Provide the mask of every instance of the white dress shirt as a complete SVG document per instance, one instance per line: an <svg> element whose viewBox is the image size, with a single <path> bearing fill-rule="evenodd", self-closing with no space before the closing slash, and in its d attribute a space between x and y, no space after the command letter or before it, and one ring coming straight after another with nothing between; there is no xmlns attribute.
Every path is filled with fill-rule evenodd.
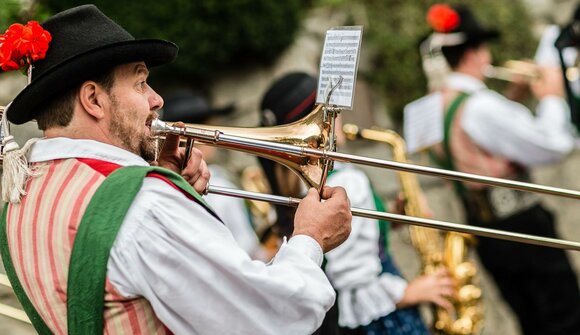
<svg viewBox="0 0 580 335"><path fill-rule="evenodd" d="M394 311L398 302L402 299L407 283L403 278L387 273L381 273L382 268L379 256L379 229L377 220L359 217L353 217L351 234L343 244L326 254L327 262L325 270L334 287L338 292L339 324L344 327L355 328L369 323ZM339 162L335 162L335 172L328 177L327 184L331 186L340 186L344 187L348 195L352 207L375 209L375 205L369 180L365 174L352 165Z"/></svg>
<svg viewBox="0 0 580 335"><path fill-rule="evenodd" d="M570 123L570 113L568 105L563 98L555 96L547 96L540 101L536 109L535 117L528 108L501 95L487 88L483 82L471 76L458 73L453 73L447 77L447 87L451 89L465 92L471 94L464 104L463 116L461 126L474 142L492 154L499 156L528 167L557 162L563 158L574 148L574 133Z"/></svg>
<svg viewBox="0 0 580 335"><path fill-rule="evenodd" d="M165 182L157 178L145 178L143 185L130 208L113 245L107 267L109 280L118 291L129 297L142 296L150 302L158 318L175 334L310 334L320 325L325 313L334 303L334 291L321 269L322 253L320 246L312 238L302 235L293 237L283 245L270 265L252 260L237 244L229 230L204 209ZM29 161L34 162L74 157L98 159L122 165L148 165L143 159L122 149L95 141L57 138L38 141L31 149Z"/></svg>

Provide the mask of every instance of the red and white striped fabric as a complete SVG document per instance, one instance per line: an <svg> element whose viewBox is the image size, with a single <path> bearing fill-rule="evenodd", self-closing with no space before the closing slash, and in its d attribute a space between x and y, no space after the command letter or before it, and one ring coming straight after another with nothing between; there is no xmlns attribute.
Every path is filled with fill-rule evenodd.
<svg viewBox="0 0 580 335"><path fill-rule="evenodd" d="M49 328L56 334L67 334L67 282L70 257L78 226L93 194L115 166L110 166L109 172L83 160L71 159L63 159L34 164L41 175L30 179L26 186L26 194L20 204L9 204L7 214L7 234L9 248L16 272L26 293L34 306ZM155 315L148 301L142 298L127 298L118 293L107 279L105 291L104 334L171 334Z"/></svg>
<svg viewBox="0 0 580 335"><path fill-rule="evenodd" d="M456 113L450 129L450 149L452 156L454 166L456 171L481 175L500 178L513 178L517 173L517 167L510 161L501 157L495 156L478 146L462 128L461 125L464 112L465 100ZM477 183L471 183L465 182L466 187L474 189L480 189L487 186ZM444 153L442 145L438 145L435 149L437 155L443 157ZM446 106L445 111L450 107Z"/></svg>

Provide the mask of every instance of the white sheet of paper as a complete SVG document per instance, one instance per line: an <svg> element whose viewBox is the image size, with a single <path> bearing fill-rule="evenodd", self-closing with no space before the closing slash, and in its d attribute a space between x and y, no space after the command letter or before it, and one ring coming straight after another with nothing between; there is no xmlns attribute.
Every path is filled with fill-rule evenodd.
<svg viewBox="0 0 580 335"><path fill-rule="evenodd" d="M443 141L443 99L440 92L435 92L412 102L406 105L404 109L404 136L407 146L407 151L411 154L423 149L439 143Z"/></svg>
<svg viewBox="0 0 580 335"><path fill-rule="evenodd" d="M363 28L360 26L345 26L343 27L333 27L327 31L320 64L318 87L316 102L321 104L326 102L326 96L332 86L338 82L340 75L344 78L341 84L332 94L329 103L331 104L349 109L353 108L354 94Z"/></svg>

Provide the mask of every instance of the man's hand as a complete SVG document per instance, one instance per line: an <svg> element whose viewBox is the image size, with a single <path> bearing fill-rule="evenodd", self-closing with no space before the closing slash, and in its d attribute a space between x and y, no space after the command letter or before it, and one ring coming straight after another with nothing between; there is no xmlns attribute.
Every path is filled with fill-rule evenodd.
<svg viewBox="0 0 580 335"><path fill-rule="evenodd" d="M293 235L307 235L315 239L320 245L325 253L336 247L346 240L350 233L352 216L350 209L350 204L345 191L342 187L324 187L321 199L327 200L321 203L316 189L311 188L305 198L303 198L296 212L294 224L294 231Z"/></svg>
<svg viewBox="0 0 580 335"><path fill-rule="evenodd" d="M531 83L531 88L533 93L538 99L542 99L547 96L553 95L554 96L564 97L564 87L563 82L564 80L561 69L558 67L541 67L540 70L541 77Z"/></svg>
<svg viewBox="0 0 580 335"><path fill-rule="evenodd" d="M206 163L203 159L201 151L195 148L191 148L190 155L185 166L183 163L186 158L185 155L185 148L179 148L179 135L167 135L164 144L163 148L160 153L158 162L156 162L156 165L169 169L181 175L198 193L203 194L205 191L209 182L210 177L210 173ZM184 126L184 123L176 123L175 126Z"/></svg>

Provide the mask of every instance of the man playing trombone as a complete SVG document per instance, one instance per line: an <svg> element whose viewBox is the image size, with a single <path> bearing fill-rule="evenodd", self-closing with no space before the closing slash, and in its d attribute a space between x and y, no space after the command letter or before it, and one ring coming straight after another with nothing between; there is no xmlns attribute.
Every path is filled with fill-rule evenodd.
<svg viewBox="0 0 580 335"><path fill-rule="evenodd" d="M281 248L270 265L251 260L236 243L231 234L199 195L207 186L209 174L199 151L195 150L182 169L183 153L177 136L168 136L155 167L148 165L155 155L154 139L149 128L156 111L162 107L164 100L147 84L148 68L173 61L178 48L170 42L158 40L137 40L92 5L84 5L57 14L41 25L31 23L27 30L37 35L31 40L37 44L25 58L18 59L27 43L18 26L1 38L3 45L0 62L4 70L34 61L29 84L14 100L4 113L11 122L19 124L36 119L46 138L29 142L20 150L8 135L5 139L3 187L8 204L4 211L0 233L3 260L14 289L39 334L227 334L309 334L319 326L326 310L334 303L335 293L321 269L322 254L342 243L350 232L351 213L345 191L340 188L324 188L322 203L315 190L310 190L298 208L293 235ZM15 40L21 41L17 49L9 49Z"/></svg>
<svg viewBox="0 0 580 335"><path fill-rule="evenodd" d="M427 16L433 32L420 46L425 64L435 64L434 57L443 57L453 72L444 77L432 78L443 84L437 89L443 101L444 129L443 143L433 149L434 157L447 169L495 177L527 181L529 168L561 160L573 149L574 140L569 121L570 113L563 96L561 75L557 69L544 69L539 79L531 84L532 91L539 101L535 117L525 106L507 99L485 87L483 70L491 65L491 54L485 42L500 36L497 31L482 28L466 7L453 8L442 4L432 6ZM524 334L580 334L580 295L576 276L565 253L561 250L524 245L480 237L477 249L481 261L491 274L503 295L517 316ZM477 184L456 182L454 186L464 205L468 223L475 225L549 237L557 237L552 213L542 206L538 197L530 193L487 187ZM434 73L433 68L426 68L427 75Z"/></svg>

